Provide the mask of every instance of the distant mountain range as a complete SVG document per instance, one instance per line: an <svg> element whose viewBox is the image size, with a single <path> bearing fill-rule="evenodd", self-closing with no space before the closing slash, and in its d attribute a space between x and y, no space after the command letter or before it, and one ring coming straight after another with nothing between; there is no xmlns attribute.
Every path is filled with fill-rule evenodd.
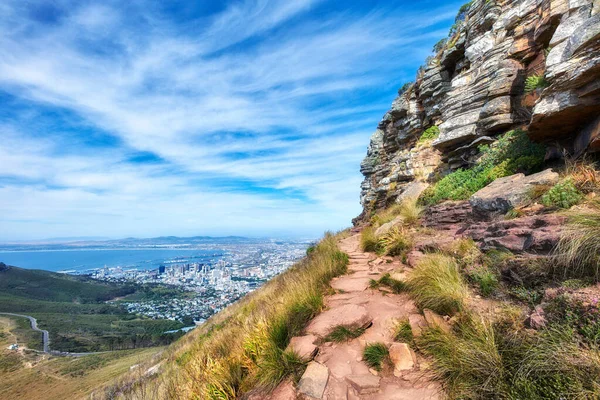
<svg viewBox="0 0 600 400"><path fill-rule="evenodd" d="M223 244L248 243L270 241L271 239L261 239L238 236L215 237L207 236L181 237L172 236L164 236L153 238L133 238L113 239L73 238L51 239L44 240L0 243L0 251L31 250L89 249L155 247L192 247L200 245L213 244Z"/></svg>

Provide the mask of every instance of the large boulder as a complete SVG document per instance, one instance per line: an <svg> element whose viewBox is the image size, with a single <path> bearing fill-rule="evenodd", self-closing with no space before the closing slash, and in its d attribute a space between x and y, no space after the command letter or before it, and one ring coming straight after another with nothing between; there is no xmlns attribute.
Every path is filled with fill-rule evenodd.
<svg viewBox="0 0 600 400"><path fill-rule="evenodd" d="M519 207L528 201L530 191L537 185L552 185L558 182L560 176L550 169L526 177L524 174L517 174L502 178L497 179L489 185L475 193L469 201L475 212L486 213L495 212L504 213L513 208Z"/></svg>

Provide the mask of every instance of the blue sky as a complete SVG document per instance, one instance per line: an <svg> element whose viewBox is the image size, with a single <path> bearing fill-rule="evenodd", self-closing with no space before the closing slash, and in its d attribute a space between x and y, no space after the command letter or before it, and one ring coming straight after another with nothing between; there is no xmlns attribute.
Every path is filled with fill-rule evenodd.
<svg viewBox="0 0 600 400"><path fill-rule="evenodd" d="M344 228L360 212L359 197L361 177L358 169L373 131L403 83L412 79L434 43L446 35L461 2L407 1L264 0L210 1L129 1L3 0L0 4L0 186L0 241L69 236L145 237L163 235L319 236L323 231Z"/></svg>

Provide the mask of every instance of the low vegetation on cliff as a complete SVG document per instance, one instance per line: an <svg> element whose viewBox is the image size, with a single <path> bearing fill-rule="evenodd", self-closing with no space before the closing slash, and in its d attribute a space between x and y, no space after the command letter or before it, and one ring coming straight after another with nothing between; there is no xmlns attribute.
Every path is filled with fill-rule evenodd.
<svg viewBox="0 0 600 400"><path fill-rule="evenodd" d="M491 145L480 146L481 157L471 169L459 169L445 176L426 190L421 197L421 201L425 204L431 205L446 200L464 200L496 179L522 172L527 174L539 171L543 164L545 152L544 146L531 142L525 131L515 130L500 136L496 142Z"/></svg>

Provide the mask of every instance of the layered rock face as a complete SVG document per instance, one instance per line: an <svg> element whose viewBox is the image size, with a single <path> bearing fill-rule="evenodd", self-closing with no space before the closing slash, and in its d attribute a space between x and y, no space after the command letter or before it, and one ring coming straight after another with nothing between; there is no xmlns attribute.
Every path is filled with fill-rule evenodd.
<svg viewBox="0 0 600 400"><path fill-rule="evenodd" d="M444 46L418 74L416 82L396 99L372 136L366 157L360 167L365 178L361 187L361 199L364 217L373 209L383 207L401 198L405 191L418 192L414 182L425 182L438 174L469 166L477 156L479 145L493 142L497 135L515 128L526 129L532 140L552 144L557 150L579 155L585 152L600 151L600 0L475 0L469 8L466 16ZM424 131L434 125L439 128L439 136L427 146L417 141ZM526 93L525 82L528 77L539 77L543 83Z"/></svg>

